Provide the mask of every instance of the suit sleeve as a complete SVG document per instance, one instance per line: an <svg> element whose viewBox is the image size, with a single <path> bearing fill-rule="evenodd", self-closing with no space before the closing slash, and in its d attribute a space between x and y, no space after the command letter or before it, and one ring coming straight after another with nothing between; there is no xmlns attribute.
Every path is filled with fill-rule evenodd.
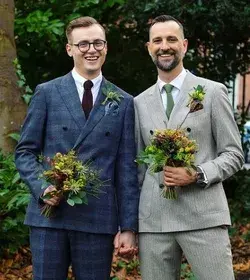
<svg viewBox="0 0 250 280"><path fill-rule="evenodd" d="M136 99L135 102L135 134L136 148L136 152L137 156L145 149L145 145L142 138L140 127L139 114ZM141 189L144 180L145 174L147 167L145 164L141 164L139 165L138 166L138 176L139 186Z"/></svg>
<svg viewBox="0 0 250 280"><path fill-rule="evenodd" d="M25 182L28 186L34 198L38 200L40 196L44 191L43 186L50 185L38 177L43 172L43 168L41 164L38 160L38 156L41 155L43 148L44 130L46 119L46 104L45 95L43 91L41 86L37 86L35 93L32 99L22 128L20 140L16 147L15 154L15 160L16 166L19 172L21 177Z"/></svg>
<svg viewBox="0 0 250 280"><path fill-rule="evenodd" d="M237 125L234 119L233 112L230 102L227 95L227 90L224 85L220 84L219 86L215 86L214 90L214 94L211 102L211 123L213 136L217 149L217 157L213 160L207 162L200 165L205 172L208 180L208 187L214 183L220 182L231 176L241 168L244 162L244 158L241 143L240 136Z"/></svg>
<svg viewBox="0 0 250 280"><path fill-rule="evenodd" d="M119 219L120 227L121 231L126 230L131 230L136 232L138 229L138 214L139 192L137 176L137 166L135 162L135 157L136 151L135 147L134 126L134 105L132 97L128 102L125 113L123 127L116 162L116 170L115 172L116 176L115 180L117 197L117 203Z"/></svg>

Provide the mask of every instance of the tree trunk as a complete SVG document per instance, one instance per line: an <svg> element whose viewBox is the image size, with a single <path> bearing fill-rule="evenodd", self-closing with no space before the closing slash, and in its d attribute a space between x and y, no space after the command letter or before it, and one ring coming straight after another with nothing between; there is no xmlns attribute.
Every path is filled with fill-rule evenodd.
<svg viewBox="0 0 250 280"><path fill-rule="evenodd" d="M0 148L5 152L13 151L16 142L7 135L10 133L19 132L22 123L26 112L26 107L27 107L21 97L21 91L17 85L17 77L13 61L16 57L16 51L14 35L14 0L0 0Z"/></svg>

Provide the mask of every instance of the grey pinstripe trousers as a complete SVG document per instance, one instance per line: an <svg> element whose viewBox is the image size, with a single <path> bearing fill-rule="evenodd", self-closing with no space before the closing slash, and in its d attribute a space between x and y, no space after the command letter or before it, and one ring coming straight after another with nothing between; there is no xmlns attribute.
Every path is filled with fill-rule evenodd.
<svg viewBox="0 0 250 280"><path fill-rule="evenodd" d="M139 233L140 267L143 280L180 280L181 257L183 252L191 266L197 280L233 280L234 276L232 264L232 259L231 248L227 227L215 227L206 229L180 232L164 233Z"/></svg>

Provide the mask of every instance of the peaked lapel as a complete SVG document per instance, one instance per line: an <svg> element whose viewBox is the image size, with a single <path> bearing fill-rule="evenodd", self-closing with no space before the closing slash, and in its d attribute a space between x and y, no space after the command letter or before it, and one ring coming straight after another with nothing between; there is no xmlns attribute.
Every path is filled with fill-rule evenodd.
<svg viewBox="0 0 250 280"><path fill-rule="evenodd" d="M78 126L80 130L82 129L86 121L86 120L81 104L78 92L73 78L71 72L69 73L63 77L61 84L57 85L62 98L70 113L74 119Z"/></svg>
<svg viewBox="0 0 250 280"><path fill-rule="evenodd" d="M165 129L168 123L168 120L163 104L160 91L158 86L156 83L151 89L147 95L145 97L145 101L147 105L149 113L150 111L151 113L150 115L155 127L159 129Z"/></svg>
<svg viewBox="0 0 250 280"><path fill-rule="evenodd" d="M171 113L168 125L171 128L178 128L182 123L184 121L188 114L190 109L187 106L189 99L189 93L192 91L195 84L196 76L191 73L188 71L181 88L180 91L180 96L179 100L175 105L172 112Z"/></svg>
<svg viewBox="0 0 250 280"><path fill-rule="evenodd" d="M105 96L102 91L107 85L109 82L104 78L103 78L97 98L95 103L84 126L73 148L73 149L77 149L78 147L81 143L86 137L94 128L100 121L104 116L105 114L105 106L101 103L105 100Z"/></svg>

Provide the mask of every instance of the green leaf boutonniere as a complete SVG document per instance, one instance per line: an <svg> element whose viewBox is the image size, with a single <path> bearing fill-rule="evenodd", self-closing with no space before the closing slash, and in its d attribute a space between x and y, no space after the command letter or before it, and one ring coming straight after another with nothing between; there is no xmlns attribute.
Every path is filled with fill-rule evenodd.
<svg viewBox="0 0 250 280"><path fill-rule="evenodd" d="M115 90L111 88L108 88L103 90L103 93L106 97L104 101L103 100L102 105L104 105L108 102L113 102L120 103L122 98L124 97L119 93L115 91Z"/></svg>
<svg viewBox="0 0 250 280"><path fill-rule="evenodd" d="M204 86L199 85L196 87L194 87L194 91L189 94L189 101L187 107L191 108L190 109L190 113L198 111L204 108L203 107L202 101L204 100L205 93Z"/></svg>

